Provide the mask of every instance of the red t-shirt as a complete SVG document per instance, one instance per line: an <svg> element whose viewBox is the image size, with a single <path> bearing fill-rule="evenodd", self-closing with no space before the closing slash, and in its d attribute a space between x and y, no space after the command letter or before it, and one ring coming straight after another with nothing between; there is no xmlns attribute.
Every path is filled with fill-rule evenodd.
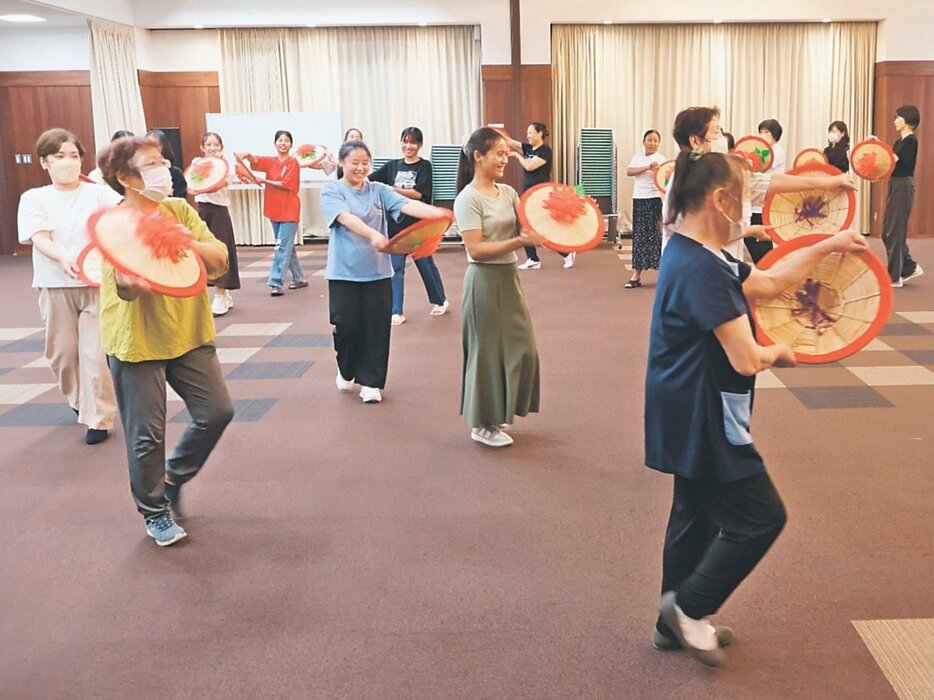
<svg viewBox="0 0 934 700"><path fill-rule="evenodd" d="M299 222L301 206L298 194L300 186L299 167L298 161L290 156L282 160L274 156L254 156L251 165L254 170L265 172L267 179L282 182L288 191L268 185L264 187L264 215L272 221L283 222Z"/></svg>

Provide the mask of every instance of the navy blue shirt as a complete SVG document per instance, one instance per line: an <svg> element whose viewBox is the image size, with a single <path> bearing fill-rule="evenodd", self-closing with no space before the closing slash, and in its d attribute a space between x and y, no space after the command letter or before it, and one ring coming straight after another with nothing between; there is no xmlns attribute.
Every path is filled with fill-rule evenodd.
<svg viewBox="0 0 934 700"><path fill-rule="evenodd" d="M755 378L743 376L734 370L714 333L715 328L738 317L749 316L749 307L742 290L742 283L750 273L750 267L724 252L724 259L695 241L675 233L666 247L658 278L651 325L645 396L645 436L646 466L687 478L730 482L765 472L764 462L753 444L749 429Z"/></svg>

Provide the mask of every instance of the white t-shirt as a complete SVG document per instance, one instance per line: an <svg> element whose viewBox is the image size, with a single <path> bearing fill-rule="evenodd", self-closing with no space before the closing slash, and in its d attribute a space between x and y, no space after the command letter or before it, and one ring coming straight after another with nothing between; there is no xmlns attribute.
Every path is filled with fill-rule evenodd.
<svg viewBox="0 0 934 700"><path fill-rule="evenodd" d="M634 177L633 199L645 199L660 198L661 194L655 184L654 176L656 171L648 170ZM663 154L657 152L648 157L644 152L637 152L632 158L627 168L645 167L654 162L660 164L667 160Z"/></svg>
<svg viewBox="0 0 934 700"><path fill-rule="evenodd" d="M229 207L230 201L229 192L227 186L225 186L213 192L195 195L193 199L197 202L211 203L220 206ZM228 166L227 184L238 181L235 174L235 167L228 157L222 155L221 157L227 162ZM203 158L197 157L192 160L193 165Z"/></svg>
<svg viewBox="0 0 934 700"><path fill-rule="evenodd" d="M90 240L87 231L87 223L90 216L101 209L113 207L121 201L122 197L108 186L81 182L75 190L67 191L58 190L52 185L27 190L21 197L18 212L18 238L20 243L29 243L34 235L41 231L50 231L52 240L74 261ZM34 274L32 287L38 288L82 287L87 285L67 275L57 263L33 246L32 255Z"/></svg>

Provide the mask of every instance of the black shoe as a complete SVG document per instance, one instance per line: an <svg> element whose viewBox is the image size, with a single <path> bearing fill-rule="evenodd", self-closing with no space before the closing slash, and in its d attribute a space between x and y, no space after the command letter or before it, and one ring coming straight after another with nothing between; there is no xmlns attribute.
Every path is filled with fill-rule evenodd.
<svg viewBox="0 0 934 700"><path fill-rule="evenodd" d="M86 444L91 445L98 444L108 439L109 435L109 431L100 429L88 428L86 433L85 440Z"/></svg>
<svg viewBox="0 0 934 700"><path fill-rule="evenodd" d="M274 297L278 297L283 295L284 293L281 287L270 287L270 296Z"/></svg>
<svg viewBox="0 0 934 700"><path fill-rule="evenodd" d="M652 630L651 641L652 645L656 650L663 651L670 651L683 650L683 646L677 638L666 635L656 628ZM734 636L732 628L725 626L714 626L716 636L720 647L725 647L732 643Z"/></svg>
<svg viewBox="0 0 934 700"><path fill-rule="evenodd" d="M708 650L695 647L687 643L682 632L677 615L676 606L676 595L674 591L669 591L663 594L659 602L658 609L663 620L674 633L686 652L695 659L706 665L716 667L722 666L725 661L725 656L721 646Z"/></svg>
<svg viewBox="0 0 934 700"><path fill-rule="evenodd" d="M166 481L164 488L166 498L169 502L170 509L176 520L184 519L185 515L182 508L180 495L181 485L171 484Z"/></svg>
<svg viewBox="0 0 934 700"><path fill-rule="evenodd" d="M288 287L290 290L294 290L308 287L309 285L307 280L296 281L298 282L293 281Z"/></svg>

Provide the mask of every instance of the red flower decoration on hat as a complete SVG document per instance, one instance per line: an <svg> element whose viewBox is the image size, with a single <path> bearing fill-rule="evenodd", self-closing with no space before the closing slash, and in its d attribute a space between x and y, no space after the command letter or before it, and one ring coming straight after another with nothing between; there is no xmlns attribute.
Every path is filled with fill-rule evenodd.
<svg viewBox="0 0 934 700"><path fill-rule="evenodd" d="M572 223L584 215L586 208L585 200L575 192L573 188L559 184L553 188L542 206L548 211L552 219L560 223L568 224Z"/></svg>
<svg viewBox="0 0 934 700"><path fill-rule="evenodd" d="M191 172L191 179L196 182L202 181L208 178L213 173L213 165L209 160L202 159L193 166Z"/></svg>
<svg viewBox="0 0 934 700"><path fill-rule="evenodd" d="M140 217L137 227L137 236L145 242L150 248L155 259L170 259L177 262L191 246L192 237L189 231L174 219L156 211Z"/></svg>

